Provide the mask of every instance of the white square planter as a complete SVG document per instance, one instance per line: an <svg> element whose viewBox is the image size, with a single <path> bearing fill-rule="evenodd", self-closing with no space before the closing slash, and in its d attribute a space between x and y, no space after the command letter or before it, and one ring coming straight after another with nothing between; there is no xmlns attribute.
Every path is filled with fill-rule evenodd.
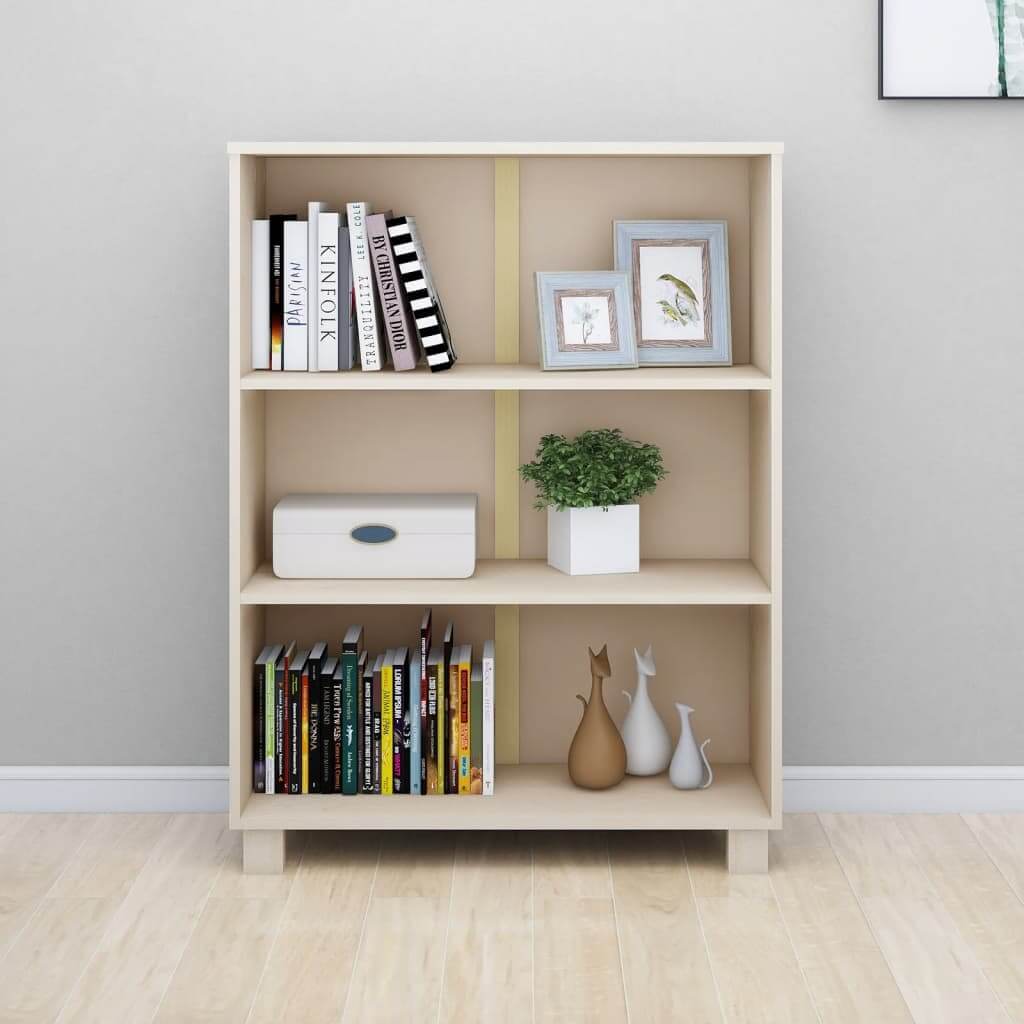
<svg viewBox="0 0 1024 1024"><path fill-rule="evenodd" d="M564 573L574 575L634 573L639 571L639 505L633 504L601 508L572 508L561 511L548 506L548 564Z"/></svg>

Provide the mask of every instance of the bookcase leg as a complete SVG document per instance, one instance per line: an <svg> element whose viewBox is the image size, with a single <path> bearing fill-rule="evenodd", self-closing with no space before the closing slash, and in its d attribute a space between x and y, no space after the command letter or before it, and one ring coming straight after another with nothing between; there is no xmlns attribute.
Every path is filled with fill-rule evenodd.
<svg viewBox="0 0 1024 1024"><path fill-rule="evenodd" d="M727 834L727 870L733 874L758 874L767 872L769 865L769 831L760 830L729 830Z"/></svg>
<svg viewBox="0 0 1024 1024"><path fill-rule="evenodd" d="M285 830L252 830L243 832L243 873L248 874L279 874L284 870L285 860L286 834Z"/></svg>

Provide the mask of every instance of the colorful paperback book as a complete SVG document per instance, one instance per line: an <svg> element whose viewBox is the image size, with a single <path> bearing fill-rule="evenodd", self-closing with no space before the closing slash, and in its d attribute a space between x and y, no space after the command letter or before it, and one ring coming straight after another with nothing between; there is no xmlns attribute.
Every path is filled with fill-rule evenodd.
<svg viewBox="0 0 1024 1024"><path fill-rule="evenodd" d="M450 676L452 655L454 650L454 623L447 622L442 643L442 661L439 671L438 712L438 737L439 781L440 793L451 793L452 765L451 751L452 723L452 703L450 697Z"/></svg>
<svg viewBox="0 0 1024 1024"><path fill-rule="evenodd" d="M335 669L333 675L332 700L332 749L331 758L332 784L331 793L343 793L342 784L344 761L344 668L342 659L338 658L335 662Z"/></svg>
<svg viewBox="0 0 1024 1024"><path fill-rule="evenodd" d="M283 369L287 371L306 371L308 363L308 320L307 285L308 234L306 221L293 220L284 223L284 304Z"/></svg>
<svg viewBox="0 0 1024 1024"><path fill-rule="evenodd" d="M482 731L482 706L483 672L482 663L475 663L472 668L470 683L470 778L469 790L471 795L483 795Z"/></svg>
<svg viewBox="0 0 1024 1024"><path fill-rule="evenodd" d="M364 372L382 370L383 362L376 299L374 292L373 273L370 256L366 220L369 210L367 203L347 203L347 225L349 230L351 259L361 368Z"/></svg>
<svg viewBox="0 0 1024 1024"><path fill-rule="evenodd" d="M270 312L269 263L270 259L269 220L261 219L252 221L251 252L251 313L250 322L251 344L251 362L253 370L270 369Z"/></svg>
<svg viewBox="0 0 1024 1024"><path fill-rule="evenodd" d="M276 770L275 793L286 793L290 792L290 724L288 688L288 668L295 655L296 644L293 640L284 649L275 668L275 766Z"/></svg>
<svg viewBox="0 0 1024 1024"><path fill-rule="evenodd" d="M470 791L470 756L471 752L470 741L472 650L471 645L462 645L460 649L459 662L459 730L458 763L458 791L460 795L468 795Z"/></svg>
<svg viewBox="0 0 1024 1024"><path fill-rule="evenodd" d="M319 324L319 308L318 293L319 275L318 271L319 259L319 214L328 210L327 203L312 200L308 205L307 257L308 279L308 292L307 299L308 311L307 352L307 367L310 372L315 372L319 369L318 356Z"/></svg>
<svg viewBox="0 0 1024 1024"><path fill-rule="evenodd" d="M253 792L266 793L266 729L267 725L266 710L266 664L273 647L268 645L262 649L253 666L253 685L252 708L253 730L252 740L253 758Z"/></svg>
<svg viewBox="0 0 1024 1024"><path fill-rule="evenodd" d="M340 217L339 213L321 212L318 218L317 307L318 313L317 336L317 363L319 371L337 371L338 366L340 311L345 300L339 274L339 239Z"/></svg>
<svg viewBox="0 0 1024 1024"><path fill-rule="evenodd" d="M459 737L460 711L459 704L460 690L459 661L461 648L457 647L452 650L451 660L448 665L447 700L447 767L446 794L457 794L459 790L458 780L459 774Z"/></svg>
<svg viewBox="0 0 1024 1024"><path fill-rule="evenodd" d="M359 789L358 768L358 700L360 676L359 665L363 642L363 627L357 625L349 627L342 642L341 662L343 678L342 705L342 794L355 795Z"/></svg>
<svg viewBox="0 0 1024 1024"><path fill-rule="evenodd" d="M294 214L276 214L269 217L269 250L268 273L269 283L270 367L274 370L281 370L283 366L284 300L284 276L285 270L284 247L284 223L296 219Z"/></svg>
<svg viewBox="0 0 1024 1024"><path fill-rule="evenodd" d="M339 271L338 330L338 354L339 370L351 370L355 366L358 344L358 328L356 320L354 290L352 270L350 234L347 226L342 226L339 231L338 255Z"/></svg>
<svg viewBox="0 0 1024 1024"><path fill-rule="evenodd" d="M377 298L380 304L381 318L391 357L392 365L396 371L414 370L418 361L418 344L400 285L389 238L385 215L381 214L371 214L366 219L369 253L377 288Z"/></svg>
<svg viewBox="0 0 1024 1024"><path fill-rule="evenodd" d="M495 697L495 659L494 640L485 641L483 650L482 673L483 677L482 690L482 728L483 795L489 796L494 794L495 773L494 750L494 737L495 715L494 701Z"/></svg>
<svg viewBox="0 0 1024 1024"><path fill-rule="evenodd" d="M385 658L385 654L380 654L375 657L373 672L372 715L372 769L373 793L378 794L382 793L382 733L383 729L382 698L383 665Z"/></svg>
<svg viewBox="0 0 1024 1024"><path fill-rule="evenodd" d="M389 795L393 794L394 768L394 711L393 688L393 670L395 653L394 649L388 649L384 657L381 672L381 795Z"/></svg>
<svg viewBox="0 0 1024 1024"><path fill-rule="evenodd" d="M319 670L321 701L321 792L328 793L333 792L333 778L332 753L334 748L333 727L334 720L333 711L334 704L333 699L334 682L333 678L337 665L337 658L325 657Z"/></svg>
<svg viewBox="0 0 1024 1024"><path fill-rule="evenodd" d="M323 770L324 727L323 710L323 685L321 677L322 666L326 658L327 648L326 643L319 642L313 646L307 659L308 681L308 719L307 723L308 743L305 752L308 764L308 789L303 792L318 793L323 792L323 781L325 777Z"/></svg>
<svg viewBox="0 0 1024 1024"><path fill-rule="evenodd" d="M396 650L393 665L393 710L394 724L393 749L393 793L410 794L409 752L410 748L410 729L409 672L410 660L408 647L402 647Z"/></svg>
<svg viewBox="0 0 1024 1024"><path fill-rule="evenodd" d="M301 707L302 679L309 650L301 650L288 664L288 723L287 732L289 772L288 777L288 793L297 794L302 793L302 771L301 748L302 714Z"/></svg>
<svg viewBox="0 0 1024 1024"><path fill-rule="evenodd" d="M426 793L430 795L444 794L443 782L444 776L441 762L443 750L439 758L439 737L443 736L443 697L444 667L442 648L434 647L429 653L427 661L427 709L425 739Z"/></svg>
<svg viewBox="0 0 1024 1024"><path fill-rule="evenodd" d="M428 691L427 664L432 638L432 613L429 609L424 612L420 626L418 655L415 660L410 688L412 721L410 751L413 774L411 778L411 792L415 794L426 794L426 746Z"/></svg>
<svg viewBox="0 0 1024 1024"><path fill-rule="evenodd" d="M359 754L360 792L368 794L374 793L373 766L373 695L374 657L367 657L364 650L361 663L360 726L360 749Z"/></svg>
<svg viewBox="0 0 1024 1024"><path fill-rule="evenodd" d="M278 644L269 648L264 663L264 675L265 689L264 704L266 721L265 726L265 769L264 774L265 790L269 795L276 791L277 772L276 766L276 665L283 651L282 645Z"/></svg>

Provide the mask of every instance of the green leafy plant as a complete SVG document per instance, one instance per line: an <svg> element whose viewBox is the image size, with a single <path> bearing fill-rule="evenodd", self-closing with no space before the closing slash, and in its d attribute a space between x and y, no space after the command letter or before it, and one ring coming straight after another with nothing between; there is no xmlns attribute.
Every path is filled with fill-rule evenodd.
<svg viewBox="0 0 1024 1024"><path fill-rule="evenodd" d="M651 492L667 474L660 450L656 445L633 441L623 437L621 429L605 429L587 430L571 441L563 435L549 434L541 438L534 461L519 467L523 479L534 483L538 495L535 507L542 509L549 505L561 510L568 508L605 507L632 503L641 495Z"/></svg>

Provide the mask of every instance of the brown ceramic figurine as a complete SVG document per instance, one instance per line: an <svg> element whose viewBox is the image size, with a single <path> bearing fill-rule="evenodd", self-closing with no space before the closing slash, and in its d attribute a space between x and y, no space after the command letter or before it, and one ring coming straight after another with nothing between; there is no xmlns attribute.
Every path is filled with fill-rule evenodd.
<svg viewBox="0 0 1024 1024"><path fill-rule="evenodd" d="M592 680L592 687L589 702L580 694L576 695L584 706L582 719L571 744L568 757L568 771L573 782L579 787L597 790L609 788L617 784L624 778L626 765L626 750L618 730L604 703L602 688L603 679L611 676L606 644L597 655L589 649Z"/></svg>

